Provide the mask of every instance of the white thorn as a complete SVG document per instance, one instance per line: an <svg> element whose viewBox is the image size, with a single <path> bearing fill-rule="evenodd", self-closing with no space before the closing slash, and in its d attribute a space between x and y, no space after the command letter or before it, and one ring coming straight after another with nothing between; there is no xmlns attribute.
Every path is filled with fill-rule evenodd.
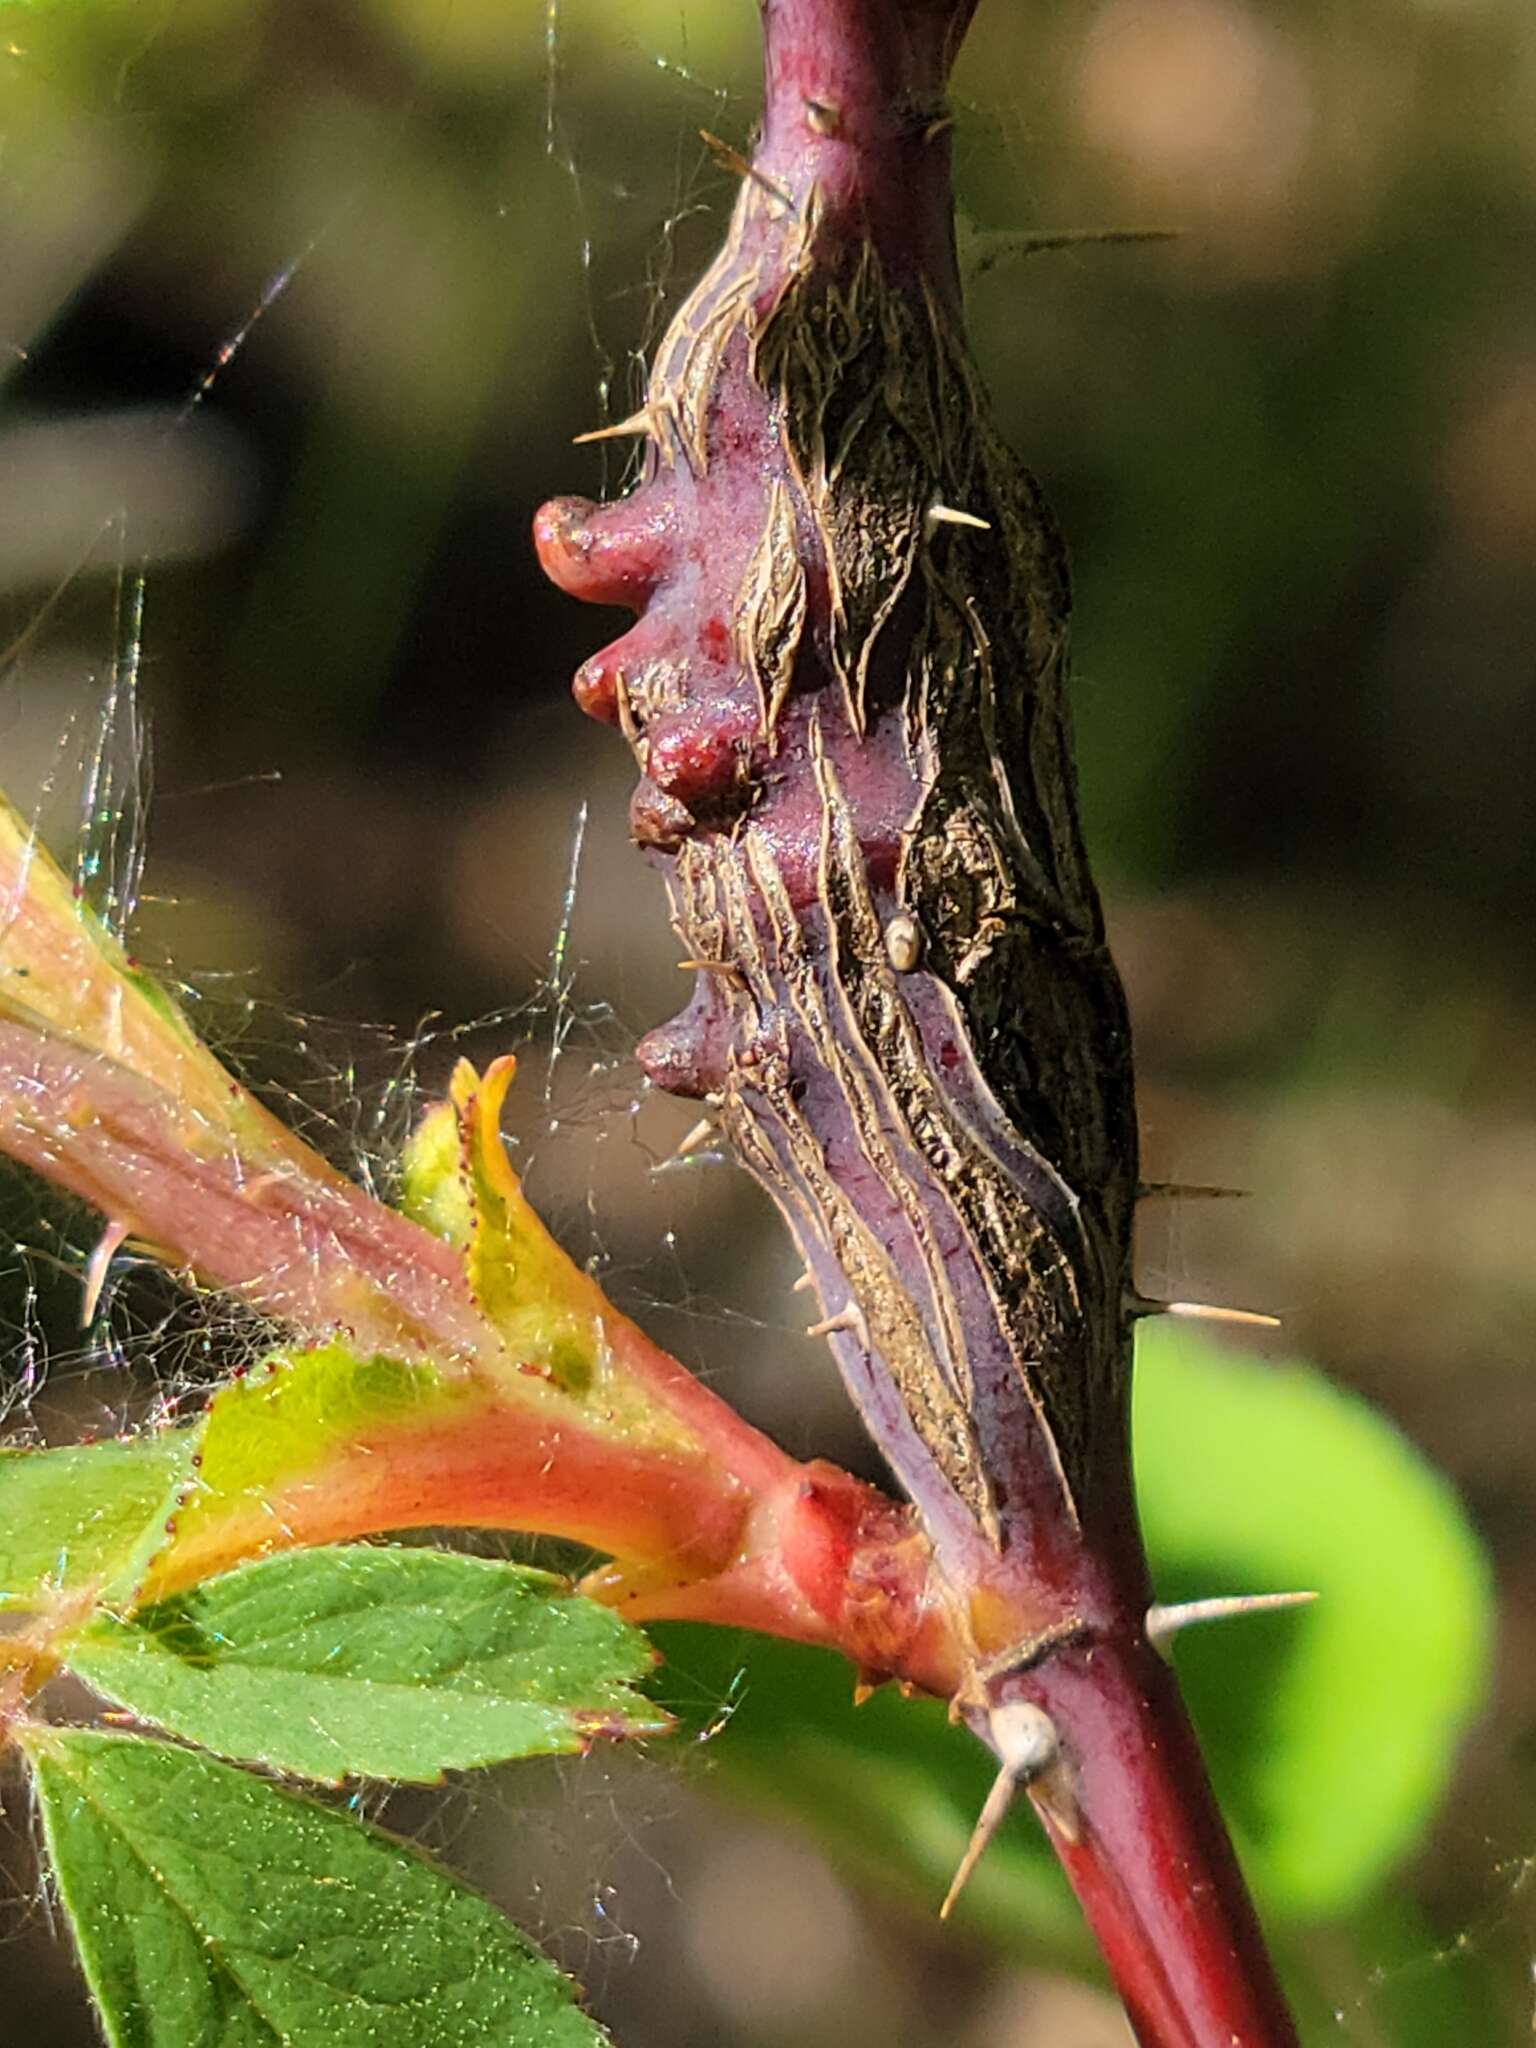
<svg viewBox="0 0 1536 2048"><path fill-rule="evenodd" d="M1190 1626L1254 1614L1281 1611L1311 1604L1320 1596L1314 1591L1291 1591L1243 1596L1219 1596L1191 1602L1167 1605L1155 1604L1147 1610L1145 1626L1149 1642L1166 1658L1173 1640L1180 1631Z"/></svg>
<svg viewBox="0 0 1536 2048"><path fill-rule="evenodd" d="M588 431L573 437L572 445L585 445L609 440L639 436L652 437L655 432L655 423L651 408L647 405L624 420L595 430Z"/></svg>
<svg viewBox="0 0 1536 2048"><path fill-rule="evenodd" d="M676 962L679 970L708 973L737 987L746 988L746 977L733 962L693 957L689 957Z"/></svg>
<svg viewBox="0 0 1536 2048"><path fill-rule="evenodd" d="M1269 1313L1213 1304L1180 1301L1164 1304L1164 1313L1188 1319L1219 1321L1246 1326L1277 1329L1282 1326L1280 1317Z"/></svg>
<svg viewBox="0 0 1536 2048"><path fill-rule="evenodd" d="M870 1349L869 1331L863 1309L851 1301L835 1314L825 1318L809 1327L806 1332L807 1336L815 1338L846 1332L855 1333L866 1350Z"/></svg>
<svg viewBox="0 0 1536 2048"><path fill-rule="evenodd" d="M1181 1301L1162 1302L1153 1300L1135 1293L1125 1295L1126 1312L1135 1317L1167 1315L1181 1318L1229 1323L1236 1325L1267 1328L1281 1328L1281 1319L1273 1314L1215 1304Z"/></svg>
<svg viewBox="0 0 1536 2048"><path fill-rule="evenodd" d="M796 211L793 193L789 188L769 177L730 144L710 131L701 128L698 133L714 161L730 174L755 183L791 214Z"/></svg>
<svg viewBox="0 0 1536 2048"><path fill-rule="evenodd" d="M935 500L929 505L924 520L930 529L937 525L948 524L986 531L991 531L991 522L985 519Z"/></svg>
<svg viewBox="0 0 1536 2048"><path fill-rule="evenodd" d="M713 1117L703 1117L696 1122L679 1142L665 1163L670 1164L683 1162L692 1154L706 1145L717 1132L717 1126Z"/></svg>
<svg viewBox="0 0 1536 2048"><path fill-rule="evenodd" d="M792 1291L797 1293L809 1291L814 1287L814 1277L808 1269L802 1271L793 1284Z"/></svg>
<svg viewBox="0 0 1536 2048"><path fill-rule="evenodd" d="M636 716L633 698L628 679L622 667L614 669L615 700L621 733L632 749L638 749L641 738L641 728Z"/></svg>
<svg viewBox="0 0 1536 2048"><path fill-rule="evenodd" d="M1044 1710L1032 1703L1015 1701L994 1708L988 1718L988 1731L1001 1764L940 1910L940 1920L948 1918L958 1897L1007 1812L1017 1789L1041 1778L1060 1758L1060 1742L1056 1726Z"/></svg>
<svg viewBox="0 0 1536 2048"><path fill-rule="evenodd" d="M85 1272L79 1324L85 1329L92 1322L97 1311L112 1259L130 1235L130 1224L120 1219L112 1219L106 1224L91 1253Z"/></svg>

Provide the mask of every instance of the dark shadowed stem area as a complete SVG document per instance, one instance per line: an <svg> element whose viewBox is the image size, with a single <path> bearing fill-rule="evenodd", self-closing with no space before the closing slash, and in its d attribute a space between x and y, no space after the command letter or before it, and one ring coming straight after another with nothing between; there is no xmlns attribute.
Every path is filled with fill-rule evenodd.
<svg viewBox="0 0 1536 2048"><path fill-rule="evenodd" d="M1112 1601L1090 1642L1047 1654L1035 1668L993 1692L986 1709L966 1716L984 1742L997 1704L1013 1696L1040 1704L1061 1732L1073 1770L1076 1811L1068 1831L1040 1799L1040 1813L1144 2048L1288 2048L1296 2033L1173 1674L1145 1638L1145 1564L1127 1505L1131 1481L1123 1466L1110 1485L1100 1540L1108 1585L1130 1598ZM766 111L759 161L773 171L804 133L803 104L832 85L841 109L841 153L817 167L841 186L831 211L858 215L889 268L899 271L904 251L916 272L956 304L949 149L913 120L913 109L941 98L977 0L764 0Z"/></svg>

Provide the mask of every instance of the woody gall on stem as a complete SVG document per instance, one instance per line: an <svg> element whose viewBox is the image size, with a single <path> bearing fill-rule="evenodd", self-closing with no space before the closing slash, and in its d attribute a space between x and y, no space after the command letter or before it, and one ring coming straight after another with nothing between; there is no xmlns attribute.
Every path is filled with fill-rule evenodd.
<svg viewBox="0 0 1536 2048"><path fill-rule="evenodd" d="M742 180L725 245L661 343L644 408L625 428L644 438L643 481L622 504L554 501L535 524L544 567L572 595L636 610L639 622L578 672L582 708L623 729L641 769L632 832L664 874L696 989L683 1014L644 1039L639 1057L656 1085L706 1102L742 1161L777 1199L803 1253L844 1380L927 1532L959 1644L954 1710L1000 1759L978 1847L1017 1786L1026 1787L1083 1905L1145 2048L1282 2048L1296 2040L1174 1681L1147 1626L1153 1598L1136 1525L1127 1442L1131 1326L1142 1311L1129 1259L1138 1174L1129 1028L1079 828L1065 688L1068 593L1063 548L1037 486L999 439L964 339L953 239L947 78L975 0L763 0L767 94L762 133ZM1157 1609L1160 1644L1180 1617Z"/></svg>

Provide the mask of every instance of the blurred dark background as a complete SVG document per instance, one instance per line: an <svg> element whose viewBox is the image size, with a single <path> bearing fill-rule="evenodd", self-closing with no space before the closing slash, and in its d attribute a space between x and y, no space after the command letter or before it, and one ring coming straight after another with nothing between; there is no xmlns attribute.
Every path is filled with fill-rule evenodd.
<svg viewBox="0 0 1536 2048"><path fill-rule="evenodd" d="M682 997L657 882L626 847L627 754L569 705L567 678L604 629L539 581L525 536L543 496L622 488L622 457L569 439L632 408L645 351L717 233L732 193L697 130L744 141L755 115L756 15L748 0L79 0L0 13L0 782L70 849L101 757L88 853L149 849L135 944L178 970L216 1044L299 1094L315 1131L351 1164L398 1129L409 1080L439 1081L454 1048L425 1019L484 1023L470 1050L528 1041L521 1138L535 1197L626 1303L799 1450L863 1456L820 1349L800 1337L778 1225L729 1168L653 1173L690 1118L641 1094L627 1046ZM1512 0L987 0L957 82L958 174L975 341L1007 432L1045 480L1076 557L1076 709L1088 821L1137 1020L1148 1175L1249 1188L1248 1200L1158 1208L1145 1219L1142 1287L1280 1311L1286 1343L1381 1403L1457 1482L1496 1551L1504 1616L1496 1700L1467 1757L1453 1812L1412 1881L1523 2012L1536 1927L1520 1845L1536 1846L1536 1408L1531 1381L1536 1299L1536 958L1536 11ZM545 1773L533 1821L492 1800L444 1824L526 1921L557 1936L629 2043L874 2040L1097 2048L1129 2038L1098 1993L994 1967L863 1900L796 1841L706 1812L687 1770L662 1763ZM44 1938L19 1794L5 1888L17 1908L0 1966L8 2042L83 2042L68 1960ZM56 1373L29 1410L50 1434L119 1412L119 1384L91 1361ZM1178 228L1172 242L1025 254L1008 237L1047 229ZM36 1258L0 1271L0 1319L19 1334ZM149 741L98 714L133 681ZM13 1232L32 1199L12 1181L2 1199Z"/></svg>

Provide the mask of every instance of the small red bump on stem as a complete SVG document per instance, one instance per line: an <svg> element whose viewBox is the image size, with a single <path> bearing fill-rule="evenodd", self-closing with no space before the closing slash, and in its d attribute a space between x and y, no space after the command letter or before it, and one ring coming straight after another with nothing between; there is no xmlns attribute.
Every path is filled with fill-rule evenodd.
<svg viewBox="0 0 1536 2048"><path fill-rule="evenodd" d="M667 500L632 498L617 506L600 507L585 499L566 496L549 501L534 515L533 539L540 564L552 581L569 595L586 602L642 609L666 571L671 557L671 508Z"/></svg>
<svg viewBox="0 0 1536 2048"><path fill-rule="evenodd" d="M724 1081L723 1048L729 1041L726 1028L716 1009L720 998L712 976L700 976L700 988L686 1010L642 1037L636 1048L636 1060L653 1086L688 1099L701 1099L719 1090Z"/></svg>
<svg viewBox="0 0 1536 2048"><path fill-rule="evenodd" d="M691 811L673 796L661 790L648 778L642 778L633 793L630 806L630 834L637 844L674 854L694 829L696 822Z"/></svg>
<svg viewBox="0 0 1536 2048"><path fill-rule="evenodd" d="M744 793L750 769L751 728L733 720L712 719L686 722L671 720L660 725L649 735L645 758L650 778L666 796L694 811L716 806L734 794Z"/></svg>
<svg viewBox="0 0 1536 2048"><path fill-rule="evenodd" d="M579 708L595 721L616 727L620 724L619 697L619 669L610 659L611 650L605 649L584 662L573 677L572 692Z"/></svg>

